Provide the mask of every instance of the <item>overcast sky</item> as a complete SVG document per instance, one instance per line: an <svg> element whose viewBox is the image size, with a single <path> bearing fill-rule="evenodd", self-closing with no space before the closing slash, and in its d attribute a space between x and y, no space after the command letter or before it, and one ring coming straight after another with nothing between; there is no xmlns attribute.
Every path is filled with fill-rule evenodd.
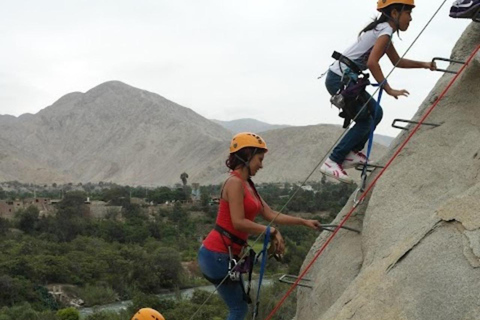
<svg viewBox="0 0 480 320"><path fill-rule="evenodd" d="M139 88L155 92L208 118L227 120L249 117L275 124L305 125L323 123L342 123L335 109L331 108L323 80L316 80L332 62L331 54L334 50L342 51L356 40L359 31L376 15L376 0L289 0L131 0L81 0L3 1L0 16L0 114L20 115L24 113L35 113L52 104L63 95L76 91L84 92L106 81L118 80ZM388 81L393 88L410 90L411 97L397 100L387 96L382 101L386 117L376 132L395 136L398 131L390 127L393 118L410 118L436 82L441 74L424 70L397 70ZM455 20L448 17L449 0L407 57L412 59L429 60L435 56L449 57L452 47L468 24L469 20ZM409 30L394 39L394 43L399 53L403 53L444 0L423 0L418 1ZM391 67L390 63L383 61L385 74Z"/></svg>

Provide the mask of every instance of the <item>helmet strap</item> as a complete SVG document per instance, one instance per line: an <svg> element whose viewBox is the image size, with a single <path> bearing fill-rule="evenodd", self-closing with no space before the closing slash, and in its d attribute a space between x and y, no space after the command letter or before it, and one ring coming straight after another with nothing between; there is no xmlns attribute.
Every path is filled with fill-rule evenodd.
<svg viewBox="0 0 480 320"><path fill-rule="evenodd" d="M242 162L245 166L247 168L249 177L251 176L250 162L252 158L253 158L256 153L258 149L259 148L255 148L250 157L246 161L239 156L239 155L235 153L235 157Z"/></svg>

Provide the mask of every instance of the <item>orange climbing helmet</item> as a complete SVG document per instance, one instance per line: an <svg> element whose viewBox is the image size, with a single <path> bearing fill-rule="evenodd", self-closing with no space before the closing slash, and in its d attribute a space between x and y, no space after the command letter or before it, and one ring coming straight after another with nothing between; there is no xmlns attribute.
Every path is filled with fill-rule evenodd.
<svg viewBox="0 0 480 320"><path fill-rule="evenodd" d="M407 5L413 7L415 7L414 0L378 0L377 5L377 10L380 11L393 4L400 4Z"/></svg>
<svg viewBox="0 0 480 320"><path fill-rule="evenodd" d="M239 133L234 136L231 141L230 146L230 153L234 153L244 148L250 147L254 148L263 149L265 152L268 151L266 143L263 138L258 135L254 133L246 132L242 132L244 133Z"/></svg>
<svg viewBox="0 0 480 320"><path fill-rule="evenodd" d="M157 311L153 309L149 308L142 308L133 316L131 320L165 320L165 318Z"/></svg>

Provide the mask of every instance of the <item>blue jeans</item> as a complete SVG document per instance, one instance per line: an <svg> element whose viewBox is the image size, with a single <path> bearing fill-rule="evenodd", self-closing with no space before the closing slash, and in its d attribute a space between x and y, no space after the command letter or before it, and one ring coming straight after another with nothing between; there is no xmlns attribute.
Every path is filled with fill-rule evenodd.
<svg viewBox="0 0 480 320"><path fill-rule="evenodd" d="M248 303L244 300L243 281L232 281L228 278L221 286L217 288L218 293L227 305L229 309L229 314L226 320L244 320L248 312ZM228 274L229 254L214 252L207 249L202 245L199 250L198 255L198 261L200 269L207 278L209 280L218 280L218 282L212 281L212 283L216 285Z"/></svg>
<svg viewBox="0 0 480 320"><path fill-rule="evenodd" d="M366 107L359 115L358 113L364 105L360 103L357 106L355 111L358 115L354 125L337 145L332 152L330 159L340 164L344 162L345 158L350 151L354 151L357 152L363 150L368 139L372 124L372 121L375 121L375 128L380 122L383 116L383 111L380 105L375 109L377 101L372 98L369 103L372 110L376 110L373 118ZM335 95L342 86L341 77L332 71L328 71L325 84L328 91L331 95ZM367 101L371 96L366 92L364 92L364 101Z"/></svg>

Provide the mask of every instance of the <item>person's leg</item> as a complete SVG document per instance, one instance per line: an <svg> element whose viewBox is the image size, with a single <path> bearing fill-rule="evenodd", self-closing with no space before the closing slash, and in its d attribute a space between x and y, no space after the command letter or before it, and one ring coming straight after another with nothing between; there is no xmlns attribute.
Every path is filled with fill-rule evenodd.
<svg viewBox="0 0 480 320"><path fill-rule="evenodd" d="M341 87L342 85L342 77L329 70L326 77L325 84L327 90L332 96L336 94Z"/></svg>
<svg viewBox="0 0 480 320"><path fill-rule="evenodd" d="M218 293L227 305L229 309L229 314L226 320L244 320L248 311L248 304L244 298L244 293L242 287L243 283L239 281L231 281L228 277L217 289ZM229 258L228 254L213 252L207 249L202 245L198 254L198 261L200 269L207 279L217 286L228 274L228 268Z"/></svg>
<svg viewBox="0 0 480 320"><path fill-rule="evenodd" d="M236 281L226 281L219 287L217 289L218 292L227 305L229 309L229 314L226 320L243 320L246 318L248 311L248 304L244 297L244 292L242 288L244 282Z"/></svg>
<svg viewBox="0 0 480 320"><path fill-rule="evenodd" d="M333 150L330 156L331 160L339 164L343 163L348 153L353 150L361 144L366 136L368 140L368 134L370 130L372 121L371 117L369 115L367 110L365 108L358 116L353 127L349 129L349 130L346 134ZM360 111L361 107L357 108L357 112Z"/></svg>
<svg viewBox="0 0 480 320"><path fill-rule="evenodd" d="M375 130L377 126L381 121L383 117L383 110L381 106L379 104L377 108L377 102L376 100L372 98L369 102L369 106L371 110L375 110L375 126L374 130ZM369 124L370 122L370 127L368 131L364 135L361 140L360 139L358 144L356 144L351 151L358 152L364 149L365 145L369 138L372 124L371 120L370 118ZM362 100L365 101L363 104L370 98L370 96L366 91L364 97ZM371 115L368 116L371 118Z"/></svg>

